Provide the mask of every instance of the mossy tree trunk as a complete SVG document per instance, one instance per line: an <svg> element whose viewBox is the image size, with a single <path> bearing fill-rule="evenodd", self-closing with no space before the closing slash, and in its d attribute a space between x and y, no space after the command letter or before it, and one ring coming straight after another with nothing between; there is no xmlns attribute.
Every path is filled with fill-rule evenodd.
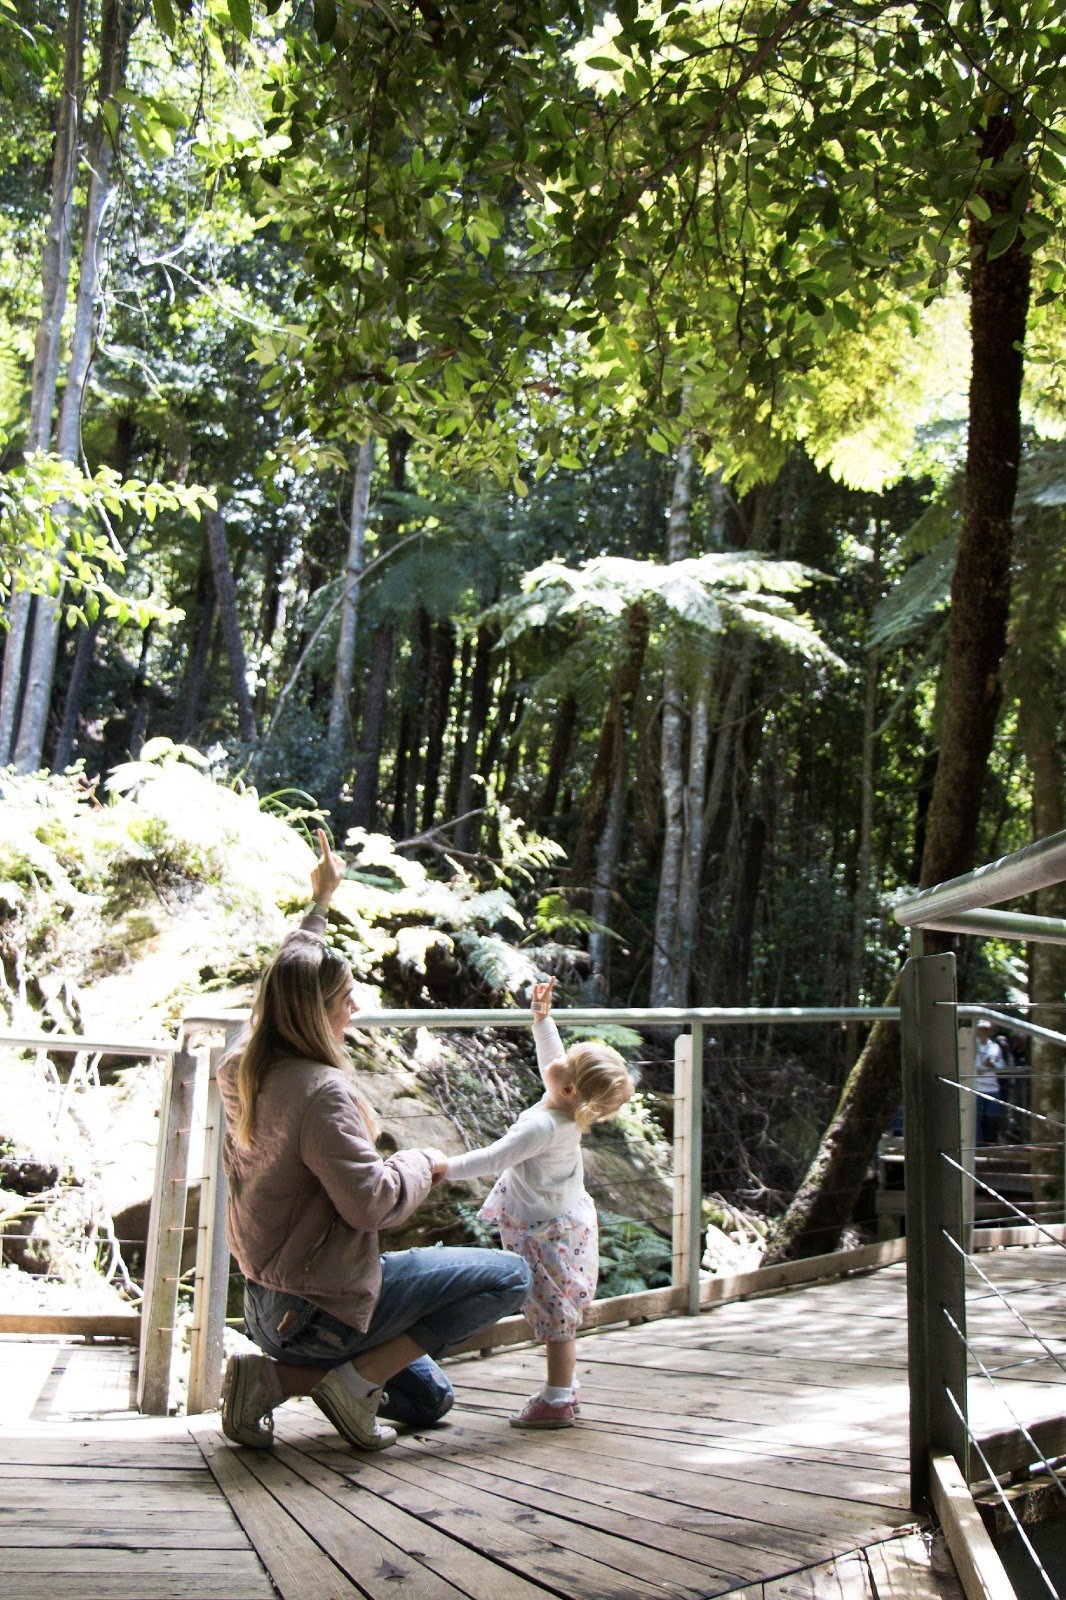
<svg viewBox="0 0 1066 1600"><path fill-rule="evenodd" d="M968 446L961 532L952 589L940 749L924 838L920 883L923 889L969 870L973 866L984 780L1002 694L1001 673L1009 617L1014 506L1021 446L1020 397L1031 263L1018 238L1007 252L989 260L989 238L1011 210L1012 194L988 189L984 195L991 213L989 221L970 220L971 369ZM839 1105L800 1190L774 1234L767 1261L814 1255L833 1248L850 1217L880 1136L889 1123L901 1095L898 1029L895 1024L876 1024L846 1083ZM1008 117L992 117L983 135L982 157L996 163L1011 145L1014 130ZM927 935L927 951L949 947L950 935ZM896 985L887 1003L896 1003Z"/></svg>

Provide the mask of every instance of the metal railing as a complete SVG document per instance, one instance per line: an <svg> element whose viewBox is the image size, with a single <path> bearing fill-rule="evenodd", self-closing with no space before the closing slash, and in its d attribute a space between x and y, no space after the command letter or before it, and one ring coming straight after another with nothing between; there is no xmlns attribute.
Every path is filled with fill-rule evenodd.
<svg viewBox="0 0 1066 1600"><path fill-rule="evenodd" d="M901 982L901 1038L903 1063L908 1261L908 1332L911 1403L911 1494L914 1507L932 1504L942 1522L968 1593L1012 1593L999 1557L974 1508L969 1485L981 1479L1026 1550L1047 1593L1059 1596L1027 1534L1007 1488L1025 1474L1043 1474L1051 1491L1066 1499L1054 1458L1062 1450L1060 1418L1034 1425L1016 1412L1003 1380L1017 1360L998 1367L967 1335L967 1276L1004 1309L1032 1343L1033 1357L1066 1369L1058 1341L1042 1334L1024 1308L974 1260L974 1191L994 1199L1019 1242L1044 1243L1066 1250L1066 1225L1051 1223L1046 1201L1036 1216L977 1171L976 1110L992 1096L975 1081L971 1022L979 1017L1008 1022L1012 1031L1066 1047L1066 1035L1004 1008L958 1004L955 955L925 953L923 929L1036 942L1066 943L1066 921L988 907L1066 881L1066 836L1064 832L910 898L897 907L896 918L911 931L911 952ZM1029 1121L1028 1144L1035 1156L1054 1155L1055 1170L1033 1166L1034 1182L1054 1180L1063 1194L1063 1123L1029 1107L1016 1108ZM987 1385L1013 1423L992 1441L971 1426L970 1388L975 1381Z"/></svg>
<svg viewBox="0 0 1066 1600"><path fill-rule="evenodd" d="M188 1411L211 1409L218 1402L230 1259L224 1233L225 1178L221 1165L221 1119L214 1079L218 1063L246 1020L247 1013L201 1007L186 1014L161 1116L159 1150L146 1284L140 1392L142 1410L165 1410L169 1393L179 1264L190 1166L200 1175L200 1219L193 1297ZM586 1315L586 1326L679 1313L693 1314L720 1299L825 1275L829 1257L734 1275L736 1284L700 1279L703 1244L702 1202L703 1062L707 1028L864 1023L899 1019L897 1007L771 1007L763 1008L575 1008L556 1011L556 1021L565 1026L623 1025L646 1030L679 1029L674 1045L672 1180L672 1266L670 1287L596 1301ZM530 1011L493 1009L437 1010L372 1010L360 1014L351 1031L414 1030L529 1029ZM844 1253L840 1270L857 1270L900 1257L899 1241ZM197 1080L207 1101L202 1149L190 1149L188 1134L192 1119L187 1109ZM478 1344L493 1346L531 1336L523 1317L497 1324Z"/></svg>

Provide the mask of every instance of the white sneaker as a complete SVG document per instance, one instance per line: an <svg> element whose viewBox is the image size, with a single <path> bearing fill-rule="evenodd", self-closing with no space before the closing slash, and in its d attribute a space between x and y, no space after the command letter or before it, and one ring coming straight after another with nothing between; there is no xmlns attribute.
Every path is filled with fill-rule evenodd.
<svg viewBox="0 0 1066 1600"><path fill-rule="evenodd" d="M254 1448L270 1449L274 1441L273 1409L279 1400L279 1387L273 1364L266 1356L239 1354L229 1358L223 1382L221 1401L221 1421L224 1434L234 1442Z"/></svg>
<svg viewBox="0 0 1066 1600"><path fill-rule="evenodd" d="M335 1369L331 1369L312 1391L310 1397L349 1444L358 1449L377 1450L386 1448L395 1443L397 1436L395 1429L378 1422L376 1414L384 1393L380 1387L365 1397L357 1397L351 1394Z"/></svg>

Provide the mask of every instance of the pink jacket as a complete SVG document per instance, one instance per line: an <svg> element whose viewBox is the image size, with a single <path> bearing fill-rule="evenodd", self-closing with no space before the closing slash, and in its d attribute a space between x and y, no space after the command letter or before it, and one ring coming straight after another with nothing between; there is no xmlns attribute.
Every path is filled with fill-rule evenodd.
<svg viewBox="0 0 1066 1600"><path fill-rule="evenodd" d="M431 1189L431 1160L422 1150L404 1150L383 1160L369 1138L345 1073L332 1066L295 1058L275 1061L264 1075L257 1099L255 1139L250 1152L238 1148L227 1131L223 1145L223 1163L229 1182L227 1230L230 1247L243 1274L260 1284L299 1295L362 1332L368 1326L381 1289L379 1230L402 1226ZM238 1114L235 1055L220 1066L218 1079L227 1122L233 1128Z"/></svg>

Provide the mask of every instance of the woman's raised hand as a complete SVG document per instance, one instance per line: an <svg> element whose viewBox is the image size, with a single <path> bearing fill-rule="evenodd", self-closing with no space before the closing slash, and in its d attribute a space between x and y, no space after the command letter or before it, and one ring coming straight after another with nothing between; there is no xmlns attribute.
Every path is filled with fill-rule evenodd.
<svg viewBox="0 0 1066 1600"><path fill-rule="evenodd" d="M534 985L531 998L531 1010L535 1021L542 1020L550 1015L552 1007L552 996L556 980L553 976L548 981Z"/></svg>
<svg viewBox="0 0 1066 1600"><path fill-rule="evenodd" d="M317 829L317 835L321 857L313 869L311 875L312 892L315 906L324 911L329 905L336 887L343 881L345 874L345 864L343 858L332 849L326 832L322 829Z"/></svg>

